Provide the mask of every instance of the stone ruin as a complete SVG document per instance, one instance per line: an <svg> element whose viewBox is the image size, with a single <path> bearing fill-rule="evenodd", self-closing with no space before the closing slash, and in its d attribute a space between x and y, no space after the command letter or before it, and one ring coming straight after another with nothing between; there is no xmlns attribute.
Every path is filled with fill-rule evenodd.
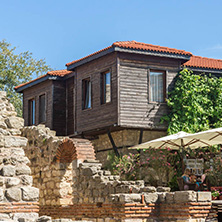
<svg viewBox="0 0 222 222"><path fill-rule="evenodd" d="M9 102L4 92L0 92L0 160L1 166L0 170L1 174L0 179L0 221L38 222L42 221L65 222L77 221L109 222L120 221L153 222L166 221L189 222L216 221L216 211L212 206L210 192L202 192L186 191L170 192L170 189L166 187L156 187L145 186L143 181L124 181L120 180L119 176L111 175L110 171L103 170L100 162L95 159L95 153L92 144L89 140L81 139L72 139L65 137L57 137L55 132L47 128L43 125L23 127L23 119L17 117L13 107Z"/></svg>
<svg viewBox="0 0 222 222"><path fill-rule="evenodd" d="M29 166L26 165L30 163L30 161L25 155L24 149L27 143L27 139L21 136L21 132L20 129L24 126L24 121L22 118L16 117L16 113L13 106L6 97L6 92L0 92L0 221L20 221L31 218L35 219L39 218L38 217L39 206L38 205L39 189L32 186L32 181L31 170Z"/></svg>

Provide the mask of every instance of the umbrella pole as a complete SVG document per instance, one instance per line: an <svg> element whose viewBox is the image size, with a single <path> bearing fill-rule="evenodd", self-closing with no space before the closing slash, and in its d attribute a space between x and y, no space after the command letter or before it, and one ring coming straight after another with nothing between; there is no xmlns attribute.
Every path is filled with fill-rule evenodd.
<svg viewBox="0 0 222 222"><path fill-rule="evenodd" d="M182 166L182 174L185 170L185 168L184 159L185 155L184 142L182 138L181 140L181 149L182 153L181 151Z"/></svg>

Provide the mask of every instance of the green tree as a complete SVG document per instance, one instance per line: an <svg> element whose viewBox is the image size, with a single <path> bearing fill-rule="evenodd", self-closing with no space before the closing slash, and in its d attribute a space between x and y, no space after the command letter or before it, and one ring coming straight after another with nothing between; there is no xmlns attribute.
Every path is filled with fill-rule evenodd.
<svg viewBox="0 0 222 222"><path fill-rule="evenodd" d="M174 88L169 94L169 98L167 99L167 103L170 108L170 112L168 116L162 118L168 122L168 133L171 134L181 131L192 133L209 129L222 126L222 78L217 78L213 76L209 75L199 75L193 74L191 70L183 69L178 75L176 79Z"/></svg>
<svg viewBox="0 0 222 222"><path fill-rule="evenodd" d="M0 43L0 90L6 91L9 98L11 102L15 107L18 116L22 116L22 95L15 92L14 87L18 85L26 82L31 80L31 79L43 74L44 74L51 69L47 66L45 60L41 59L42 60L37 60L32 57L32 53L28 52L29 51L16 54L16 47L11 47L11 44L10 44L3 39Z"/></svg>

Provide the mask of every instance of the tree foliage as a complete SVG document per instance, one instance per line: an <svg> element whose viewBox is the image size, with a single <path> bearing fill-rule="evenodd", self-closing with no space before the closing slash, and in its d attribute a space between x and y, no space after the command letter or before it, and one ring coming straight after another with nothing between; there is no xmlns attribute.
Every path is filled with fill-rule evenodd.
<svg viewBox="0 0 222 222"><path fill-rule="evenodd" d="M41 59L42 60L37 60L32 57L32 53L28 52L29 51L16 54L16 47L10 47L12 46L3 39L0 43L0 90L6 91L7 95L10 99L11 103L15 106L16 111L20 117L22 114L22 96L14 91L14 87L25 82L29 81L33 78L45 73L51 69L46 65L45 60Z"/></svg>
<svg viewBox="0 0 222 222"><path fill-rule="evenodd" d="M181 131L192 133L210 129L211 128L222 127L222 78L219 78L209 75L208 76L203 74L199 75L193 74L191 70L183 69L178 75L175 84L174 88L169 94L169 98L167 99L167 103L170 108L170 112L168 116L162 118L168 122L168 133L171 134Z"/></svg>

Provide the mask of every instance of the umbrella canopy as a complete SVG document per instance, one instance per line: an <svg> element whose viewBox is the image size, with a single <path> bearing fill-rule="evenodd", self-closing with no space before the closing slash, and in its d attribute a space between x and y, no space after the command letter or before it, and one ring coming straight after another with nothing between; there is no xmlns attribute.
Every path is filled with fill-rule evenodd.
<svg viewBox="0 0 222 222"><path fill-rule="evenodd" d="M213 129L193 134L189 134L182 131L175 134L174 134L160 138L143 143L132 147L132 149L146 149L151 147L154 148L165 148L167 147L175 150L179 150L181 148L188 148L195 149L199 147L203 147L210 146L218 144L222 144L222 128L215 128L217 129Z"/></svg>

